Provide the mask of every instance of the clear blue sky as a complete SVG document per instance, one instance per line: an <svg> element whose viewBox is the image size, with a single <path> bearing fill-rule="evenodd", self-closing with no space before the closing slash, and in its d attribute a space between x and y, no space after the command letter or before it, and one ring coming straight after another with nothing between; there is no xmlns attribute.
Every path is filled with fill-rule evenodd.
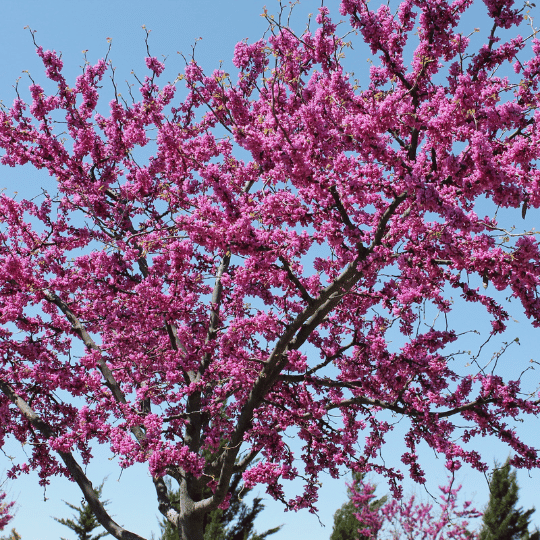
<svg viewBox="0 0 540 540"><path fill-rule="evenodd" d="M112 59L117 68L116 79L121 82L128 78L132 69L144 74L145 45L142 24L152 30L150 44L152 55L168 57L164 79L173 80L182 69L183 61L176 51L189 52L196 38L204 38L197 46L197 60L209 73L223 60L227 70L234 70L230 62L235 43L243 38L258 39L267 26L260 14L265 0L155 0L151 2L136 0L95 0L91 2L56 0L13 0L2 4L2 30L0 34L0 99L9 106L15 95L12 86L23 70L29 70L36 82L45 80L29 34L23 27L28 26L37 31L36 39L44 48L62 51L66 73L75 78L83 62L81 50L89 50L88 57L91 62L106 54L108 36L113 40ZM156 503L152 484L143 465L120 473L106 454L96 451L96 459L86 472L97 485L108 474L103 496L111 500L110 508L116 520L130 530L146 537L158 532ZM79 505L81 495L76 485L63 478L53 478L45 493L37 484L36 474L4 484L11 496L17 498L19 509L13 524L25 540L52 540L62 536L71 539L70 531L55 522L50 516L68 517L71 511L61 503L63 499ZM270 500L257 525L258 530L284 523L285 527L272 538L279 540L302 538L321 540L328 538L331 532L333 512L345 501L345 483L327 478L323 482L319 506L321 520L327 527L322 528L317 517L304 512L298 514L284 513L281 505ZM536 335L521 316L507 338L520 337L522 345L510 351L504 361L515 362L537 357ZM34 193L46 179L29 169L1 170L0 186L26 193ZM464 484L464 493L481 507L487 500L488 489L484 477L479 473L462 468L457 480ZM534 505L540 508L538 489L540 472L518 472L521 489L521 503L527 508ZM432 494L445 477L444 463L425 451L425 462ZM398 466L402 448L398 428L384 451L385 460ZM503 461L508 453L503 446L486 440L479 448L490 464L495 458ZM305 0L296 10L296 27L302 29L308 12L316 12L321 0ZM483 4L478 1L466 22L487 31ZM526 441L540 448L538 423L530 422L522 426ZM6 446L4 455L0 455L0 470L9 468L9 455L20 455L21 449L12 443ZM359 58L355 76L360 75L367 65L364 58ZM475 312L463 312L463 324L476 318ZM276 0L267 0L269 12L278 8ZM19 84L21 88L29 86L24 74ZM374 479L380 482L379 493L387 491L383 481ZM326 3L335 11L338 1ZM415 488L412 483L406 482L406 491Z"/></svg>

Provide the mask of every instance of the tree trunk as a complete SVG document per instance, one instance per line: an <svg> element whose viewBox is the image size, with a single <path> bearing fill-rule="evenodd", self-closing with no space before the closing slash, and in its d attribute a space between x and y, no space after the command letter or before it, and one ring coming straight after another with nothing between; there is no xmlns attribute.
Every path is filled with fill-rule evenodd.
<svg viewBox="0 0 540 540"><path fill-rule="evenodd" d="M181 540L204 540L204 536L203 527L204 520L198 516L190 515L179 519L179 536Z"/></svg>
<svg viewBox="0 0 540 540"><path fill-rule="evenodd" d="M190 475L186 475L180 483L179 490L180 513L177 524L179 533L180 540L204 540L204 515L199 512L194 512L194 501L200 499L200 495L197 491L195 479Z"/></svg>

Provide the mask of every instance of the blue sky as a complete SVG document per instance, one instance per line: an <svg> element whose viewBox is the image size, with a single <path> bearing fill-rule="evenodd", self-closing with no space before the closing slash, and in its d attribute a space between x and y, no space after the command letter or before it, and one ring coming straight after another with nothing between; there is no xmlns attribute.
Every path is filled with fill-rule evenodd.
<svg viewBox="0 0 540 540"><path fill-rule="evenodd" d="M45 80L26 25L37 31L36 39L44 48L62 51L66 74L74 79L83 63L82 50L88 50L88 60L94 61L105 54L108 47L107 38L112 38L111 58L117 68L116 77L121 86L132 70L143 74L146 49L142 24L151 30L150 49L156 57L167 56L167 69L162 79L173 80L183 68L183 61L177 50L189 54L195 39L204 38L197 44L196 59L210 73L223 60L225 69L235 73L230 61L235 43L245 38L256 41L266 29L266 21L260 16L265 0L157 0L153 2L109 0L96 0L92 2L23 0L6 2L2 7L2 31L0 35L0 98L8 106L15 96L12 86L19 76L21 91L30 83L22 71L27 69L38 83ZM157 510L152 483L143 465L121 472L105 452L96 451L96 459L88 469L88 476L97 484L108 475L103 495L111 501L110 508L117 521L132 531L149 538L152 531L158 533ZM62 537L71 538L68 530L49 516L68 517L71 512L62 502L62 498L77 505L82 498L78 488L64 478L53 478L46 491L38 487L35 474L4 484L10 495L18 500L19 510L12 524L26 540L50 540ZM319 518L327 527L322 528L317 517L306 512L284 514L281 504L266 499L266 507L257 524L258 531L284 522L285 526L273 539L286 540L299 537L320 540L328 538L331 532L333 512L345 501L345 481L324 478L321 492ZM519 335L521 346L515 346L505 358L511 363L537 357L536 335L521 316L508 335L509 340ZM31 170L0 168L0 185L24 193L34 193L47 179ZM482 507L488 499L488 488L483 475L463 467L456 479L464 485L463 493ZM521 504L526 508L540 505L537 486L540 479L540 472L520 472L518 477L521 488ZM433 493L445 477L444 460L438 460L424 450L429 489ZM295 10L293 21L300 30L304 26L307 12L316 12L321 0L304 0ZM492 441L484 441L479 447L490 464L494 458L504 460L508 452L502 445ZM385 450L385 460L398 466L402 449L398 427ZM481 2L477 2L465 23L473 27L480 26L486 35L488 24L483 17L485 10ZM522 426L527 442L540 446L537 423L528 422ZM21 455L21 448L9 443L0 457L0 471L9 467L9 455ZM368 65L362 56L349 61L357 61L356 76L364 74ZM473 311L463 314L463 324L477 316ZM277 10L276 0L267 0L269 12ZM380 483L379 494L387 492L384 481L373 478ZM416 487L410 482L406 482L406 493ZM327 3L335 11L338 1ZM293 496L293 488L287 494ZM540 525L540 514L536 520Z"/></svg>

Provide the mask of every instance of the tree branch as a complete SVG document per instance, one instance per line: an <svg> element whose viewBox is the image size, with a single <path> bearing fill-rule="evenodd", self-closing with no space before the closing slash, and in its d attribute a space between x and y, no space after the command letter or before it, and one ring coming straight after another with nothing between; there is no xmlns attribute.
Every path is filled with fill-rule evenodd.
<svg viewBox="0 0 540 540"><path fill-rule="evenodd" d="M363 397L354 397L349 399L343 400L338 403L333 403L326 406L327 411L339 408L348 407L355 404L378 407L390 410L394 412L412 417L416 416L415 412L405 407L375 399ZM467 411L478 412L473 409L484 405L495 402L495 399L478 398L477 400L443 412L432 412L426 413L430 416L440 418L445 418ZM425 414L423 411L421 414Z"/></svg>
<svg viewBox="0 0 540 540"><path fill-rule="evenodd" d="M55 294L48 291L44 291L44 295L47 300L55 305L64 313L71 324L74 331L81 339L87 348L97 351L101 353L101 349L94 341L87 331L84 326L66 302ZM123 404L127 404L126 397L120 388L111 371L100 354L98 361L98 367L106 381L105 384L111 391L116 401ZM130 429L140 443L145 437L143 430L138 426L134 426Z"/></svg>
<svg viewBox="0 0 540 540"><path fill-rule="evenodd" d="M295 275L292 270L289 263L283 256L279 256L279 260L283 265L289 279L297 288L300 292L300 296L306 303L310 304L313 300L299 279Z"/></svg>
<svg viewBox="0 0 540 540"><path fill-rule="evenodd" d="M178 522L180 515L178 511L172 506L168 493L167 486L163 478L164 477L154 477L153 480L157 495L158 503L158 508L161 514L172 524L176 527L178 527Z"/></svg>
<svg viewBox="0 0 540 540"><path fill-rule="evenodd" d="M279 378L280 380L288 382L301 382L305 381L314 373L326 366L335 359L339 357L344 352L353 346L358 344L353 339L349 344L344 346L339 349L337 353L326 358L326 359L307 371L303 374L299 375L280 375ZM309 381L316 384L319 379L314 379Z"/></svg>
<svg viewBox="0 0 540 540"><path fill-rule="evenodd" d="M381 241L388 222L399 206L407 197L406 192L396 197L382 216L369 249L359 245L359 254L355 260L348 264L339 276L309 305L286 327L255 382L238 418L235 430L231 436L229 449L221 456L222 462L222 468L217 488L212 497L195 503L194 511L203 513L216 507L226 495L230 478L233 472L235 460L243 440L244 433L248 430L251 424L254 410L262 403L269 389L274 384L287 361L287 351L298 349L332 309L338 304L346 293L350 291L361 277L361 272L357 268Z"/></svg>
<svg viewBox="0 0 540 540"><path fill-rule="evenodd" d="M144 538L123 528L114 521L107 512L98 497L94 491L92 484L88 479L80 466L70 452L66 452L56 451L64 463L71 476L79 486L84 496L99 522L110 534L119 540L145 540ZM30 424L42 434L45 438L49 439L55 436L52 428L15 392L11 386L0 380L0 391L15 405Z"/></svg>

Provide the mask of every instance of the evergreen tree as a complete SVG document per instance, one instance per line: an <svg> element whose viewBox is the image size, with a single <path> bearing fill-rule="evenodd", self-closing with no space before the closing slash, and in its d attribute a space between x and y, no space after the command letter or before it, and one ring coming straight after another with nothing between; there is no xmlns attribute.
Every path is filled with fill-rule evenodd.
<svg viewBox="0 0 540 540"><path fill-rule="evenodd" d="M204 533L204 540L262 540L279 531L282 526L275 527L259 534L254 529L254 522L256 518L263 509L262 499L258 497L254 498L250 508L242 499L251 491L240 487L241 473L236 473L233 477L230 489L231 496L229 506L226 510L216 509L205 516ZM160 540L179 540L178 533L167 520L163 519L160 523L161 533ZM173 491L170 496L172 501L178 503L179 495L178 491Z"/></svg>
<svg viewBox="0 0 540 540"><path fill-rule="evenodd" d="M516 472L512 470L508 459L502 467L495 466L490 485L490 498L483 517L483 524L480 534L479 540L540 540L540 533L537 528L533 533L529 533L530 516L535 512L534 507L524 512L522 508L516 508L519 488L516 479Z"/></svg>
<svg viewBox="0 0 540 540"><path fill-rule="evenodd" d="M359 508L353 501L353 490L355 485L359 484L363 481L364 475L360 473L353 473L353 484L347 487L348 500L334 513L334 525L330 540L367 540L365 536L360 536L358 530L363 528L363 524L358 521L357 515L359 512ZM388 497L385 496L380 499L373 500L369 505L370 510L375 511L379 509L386 501Z"/></svg>
<svg viewBox="0 0 540 540"><path fill-rule="evenodd" d="M93 536L91 534L93 530L100 527L100 525L86 501L83 499L80 508L68 502L64 501L65 504L78 513L79 514L74 514L73 519L54 518L56 521L64 525L76 533L78 540L97 540L109 534L105 531L99 533ZM103 481L100 486L94 489L97 496L101 498L103 486ZM110 501L102 501L103 505L106 506Z"/></svg>

